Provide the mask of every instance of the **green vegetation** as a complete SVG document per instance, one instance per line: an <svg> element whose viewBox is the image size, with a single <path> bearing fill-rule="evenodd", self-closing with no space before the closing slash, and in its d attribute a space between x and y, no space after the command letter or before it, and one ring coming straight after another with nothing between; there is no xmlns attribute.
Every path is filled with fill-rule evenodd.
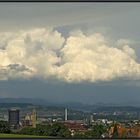
<svg viewBox="0 0 140 140"><path fill-rule="evenodd" d="M19 134L30 135L45 136L52 136L64 138L65 137L70 137L71 135L71 134L68 128L64 125L60 123L55 123L51 125L37 125L37 127L35 128L30 127L26 127L22 129L17 133Z"/></svg>
<svg viewBox="0 0 140 140"><path fill-rule="evenodd" d="M78 132L79 131L75 132L74 136L72 137L77 138L87 138L85 134L86 133Z"/></svg>
<svg viewBox="0 0 140 140"><path fill-rule="evenodd" d="M31 135L27 135L13 134L6 134L0 133L0 138L55 138L51 136L41 136Z"/></svg>
<svg viewBox="0 0 140 140"><path fill-rule="evenodd" d="M10 133L10 127L8 122L4 121L0 121L0 133Z"/></svg>
<svg viewBox="0 0 140 140"><path fill-rule="evenodd" d="M46 138L49 137L49 138L52 137L63 138L67 138L71 136L71 133L67 127L63 124L59 123L55 123L51 125L37 125L37 127L36 128L30 127L25 127L20 130L19 130L15 132L10 131L9 123L5 121L0 121L0 138L3 137L19 137L23 138L34 137L39 137L41 136Z"/></svg>
<svg viewBox="0 0 140 140"><path fill-rule="evenodd" d="M53 125L49 127L49 135L52 136L65 137L70 137L71 135L71 134L69 130L65 125L58 123L54 123Z"/></svg>
<svg viewBox="0 0 140 140"><path fill-rule="evenodd" d="M100 124L98 125L99 124L92 126L92 130L85 133L86 137L93 138L101 138L103 134L105 134L107 131L107 127L103 125Z"/></svg>
<svg viewBox="0 0 140 140"><path fill-rule="evenodd" d="M114 129L113 136L111 137L115 138L119 137L117 126L117 124L114 125Z"/></svg>
<svg viewBox="0 0 140 140"><path fill-rule="evenodd" d="M64 124L60 123L54 123L50 125L42 125L38 124L36 128L30 127L29 126L27 127L22 128L22 129L15 132L11 132L9 128L10 128L8 122L2 121L0 121L0 138L3 137L19 137L23 138L34 137L41 137L39 136L46 137L50 137L65 138L69 138L71 137L71 133L70 131ZM101 138L102 134L106 133L106 129L107 130L103 125L96 125L91 127L91 131L88 131L84 133L80 132L75 132L74 138Z"/></svg>

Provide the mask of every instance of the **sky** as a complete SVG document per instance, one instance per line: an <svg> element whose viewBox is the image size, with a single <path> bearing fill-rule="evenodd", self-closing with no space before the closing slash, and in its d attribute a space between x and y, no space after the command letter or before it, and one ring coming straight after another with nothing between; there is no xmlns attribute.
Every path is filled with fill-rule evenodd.
<svg viewBox="0 0 140 140"><path fill-rule="evenodd" d="M140 105L139 101L140 97L140 40L140 20L139 16L140 12L140 3L89 3L61 3L9 3L0 3L0 98L13 97L18 98L22 97L31 98L41 98L55 102L81 102L87 104L105 103L110 105L110 103L128 105Z"/></svg>

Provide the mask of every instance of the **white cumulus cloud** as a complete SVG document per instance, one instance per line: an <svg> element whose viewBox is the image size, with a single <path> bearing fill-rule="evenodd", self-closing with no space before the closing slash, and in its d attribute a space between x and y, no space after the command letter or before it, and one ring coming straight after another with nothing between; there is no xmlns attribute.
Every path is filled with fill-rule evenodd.
<svg viewBox="0 0 140 140"><path fill-rule="evenodd" d="M129 78L140 78L140 64L136 61L136 57L135 50L129 46L129 40L125 40L121 39L115 42L118 45L111 46L107 39L101 33L85 34L81 31L72 32L68 38L64 38L58 31L48 28L42 28L40 29L34 29L27 31L21 31L14 33L8 32L4 33L0 33L0 80L14 79L16 78L29 79L34 77L46 79L50 78L54 78L60 80L68 82L78 82L87 81L92 82L114 80L112 79L124 77Z"/></svg>
<svg viewBox="0 0 140 140"><path fill-rule="evenodd" d="M127 45L123 45L120 49L114 46L113 47L109 46L109 42L106 41L105 37L100 34L101 33L97 33L90 35L85 35L81 32L77 32L72 35L66 40L66 44L61 51L62 55L61 62L62 60L62 65L58 68L57 73L58 78L66 80L68 82L75 82L88 81L92 82L101 81L106 81L121 77L139 77L140 75L140 64L137 63L135 59L136 55L135 56L135 51Z"/></svg>

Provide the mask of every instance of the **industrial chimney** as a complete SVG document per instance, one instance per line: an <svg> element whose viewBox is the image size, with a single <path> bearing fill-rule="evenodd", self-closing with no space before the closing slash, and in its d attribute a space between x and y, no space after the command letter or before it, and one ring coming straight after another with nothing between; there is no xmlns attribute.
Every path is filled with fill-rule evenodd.
<svg viewBox="0 0 140 140"><path fill-rule="evenodd" d="M67 108L65 108L65 121L67 121Z"/></svg>

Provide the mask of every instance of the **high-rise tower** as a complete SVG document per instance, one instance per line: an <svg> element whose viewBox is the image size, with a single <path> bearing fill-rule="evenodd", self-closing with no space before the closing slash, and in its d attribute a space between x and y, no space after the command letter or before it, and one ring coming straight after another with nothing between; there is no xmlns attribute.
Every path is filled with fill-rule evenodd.
<svg viewBox="0 0 140 140"><path fill-rule="evenodd" d="M66 122L68 118L67 117L67 107L65 110L65 120Z"/></svg>
<svg viewBox="0 0 140 140"><path fill-rule="evenodd" d="M17 128L19 125L19 109L15 108L12 108L8 110L9 122L10 126L14 128Z"/></svg>

